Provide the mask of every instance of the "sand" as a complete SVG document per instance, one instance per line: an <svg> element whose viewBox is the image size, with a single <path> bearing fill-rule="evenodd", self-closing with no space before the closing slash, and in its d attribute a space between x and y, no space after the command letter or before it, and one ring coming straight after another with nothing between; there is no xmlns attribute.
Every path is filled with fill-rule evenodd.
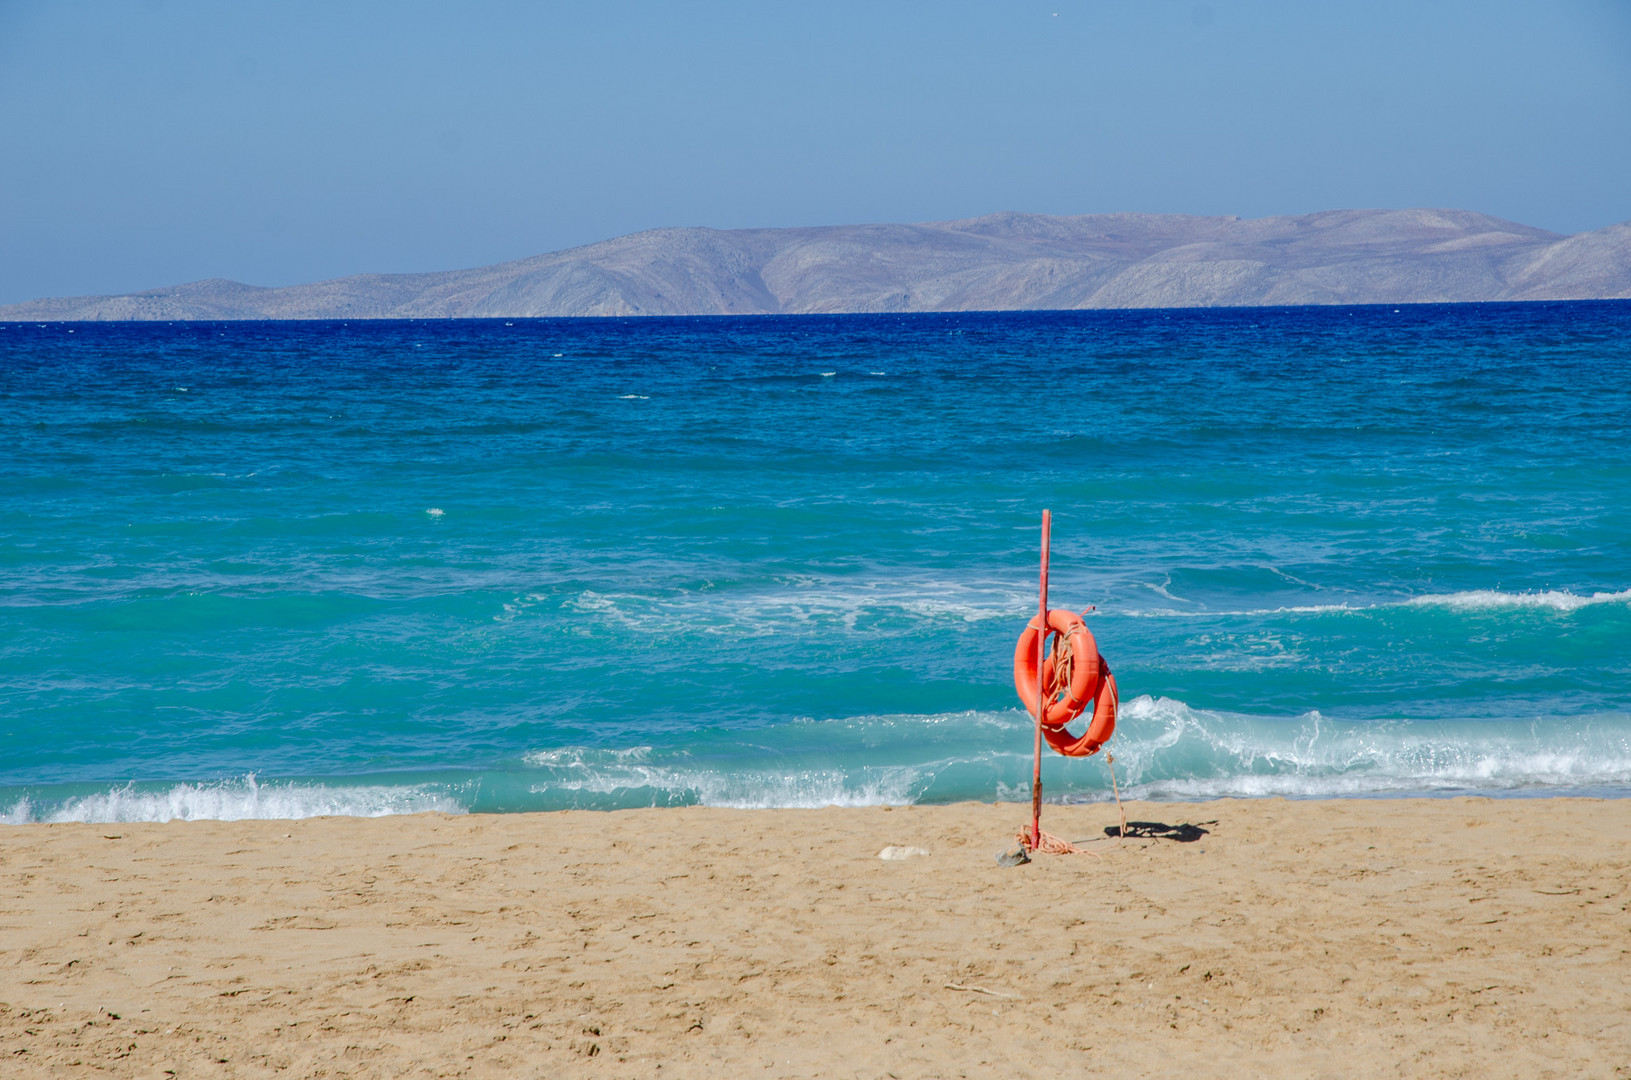
<svg viewBox="0 0 1631 1080"><path fill-rule="evenodd" d="M1014 869L995 864L1026 811L1011 805L766 811L702 809L250 822L0 827L0 1075L165 1077L950 1076L1631 1077L1631 801L1454 799L1129 805L1133 819L1212 824L1199 840L1096 841L1103 857L1046 857ZM1048 807L1044 826L1071 838L1101 837L1115 807ZM890 844L929 853L885 861L876 853Z"/></svg>

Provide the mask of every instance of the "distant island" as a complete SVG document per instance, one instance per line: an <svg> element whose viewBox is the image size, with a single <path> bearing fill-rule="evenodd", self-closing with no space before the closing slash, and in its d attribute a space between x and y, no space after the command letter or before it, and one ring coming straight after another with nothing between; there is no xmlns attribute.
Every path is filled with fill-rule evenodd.
<svg viewBox="0 0 1631 1080"><path fill-rule="evenodd" d="M1127 213L1077 216L1000 213L961 221L774 229L664 228L482 268L419 274L365 274L305 285L269 288L213 279L126 295L47 299L0 307L0 320L179 320L372 319L1032 310L1561 300L1631 297L1631 221L1570 237L1464 210L1343 210L1256 219Z"/></svg>

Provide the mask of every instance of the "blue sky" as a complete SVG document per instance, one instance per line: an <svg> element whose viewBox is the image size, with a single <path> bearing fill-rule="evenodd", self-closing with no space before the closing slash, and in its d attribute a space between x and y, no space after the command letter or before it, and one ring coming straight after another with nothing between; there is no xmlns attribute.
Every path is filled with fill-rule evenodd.
<svg viewBox="0 0 1631 1080"><path fill-rule="evenodd" d="M1068 214L1130 210L1256 216L1359 206L1455 206L1568 233L1631 219L1631 3L1621 0L1236 3L1177 0L938 3L328 3L162 0L0 1L0 303L51 295L126 291L215 276L271 286L359 272L450 269L516 258L660 225L767 226L948 219L1004 210Z"/></svg>

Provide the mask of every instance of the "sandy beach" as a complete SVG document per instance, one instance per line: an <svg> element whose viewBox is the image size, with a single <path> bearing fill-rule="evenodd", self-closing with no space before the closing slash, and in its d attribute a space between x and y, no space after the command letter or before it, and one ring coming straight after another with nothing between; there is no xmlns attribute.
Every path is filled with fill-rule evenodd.
<svg viewBox="0 0 1631 1080"><path fill-rule="evenodd" d="M1049 807L1044 826L1100 851L1003 869L995 861L1026 814L1014 804L755 812L705 809L126 825L31 825L0 829L0 1071L6 1077L81 1075L88 1069L125 1077L978 1076L1631 1076L1631 801L1454 799L1128 804L1130 818L1206 828L1196 841L1103 839L1115 806ZM886 845L922 847L928 854L889 861L877 856Z"/></svg>

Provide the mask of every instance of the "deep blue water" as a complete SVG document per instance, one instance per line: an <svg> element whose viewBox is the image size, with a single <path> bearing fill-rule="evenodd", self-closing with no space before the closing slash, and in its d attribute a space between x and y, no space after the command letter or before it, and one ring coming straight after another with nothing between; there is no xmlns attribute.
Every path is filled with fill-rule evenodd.
<svg viewBox="0 0 1631 1080"><path fill-rule="evenodd" d="M1031 737L1009 677L1013 642L1034 607L1039 511L1053 509L1055 606L1098 606L1089 623L1119 677L1126 709L1112 747L1123 784L1144 795L1631 791L1631 302L1560 304L944 315L444 322L0 325L0 818L107 819L669 804L802 805L1023 796ZM1049 759L1051 797L1107 796L1105 764Z"/></svg>

